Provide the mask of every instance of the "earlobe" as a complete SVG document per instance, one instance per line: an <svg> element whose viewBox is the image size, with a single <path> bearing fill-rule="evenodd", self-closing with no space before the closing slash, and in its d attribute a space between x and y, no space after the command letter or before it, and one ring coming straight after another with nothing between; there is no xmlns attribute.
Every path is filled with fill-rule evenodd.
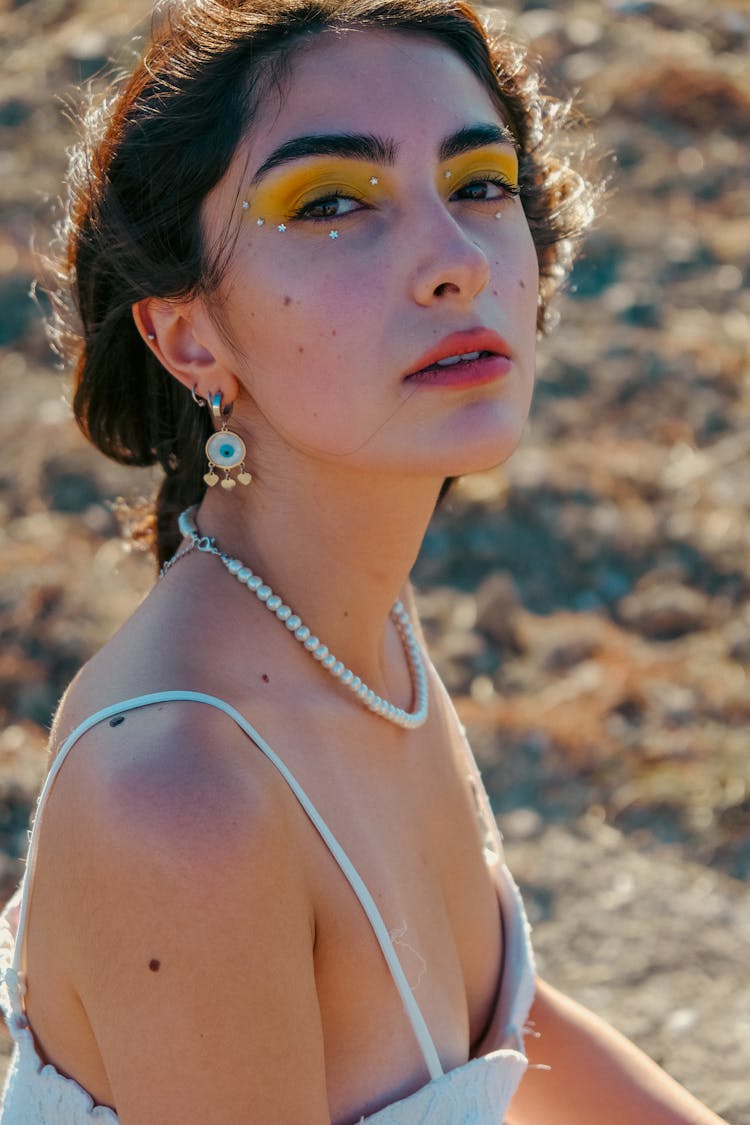
<svg viewBox="0 0 750 1125"><path fill-rule="evenodd" d="M218 391L228 403L233 402L237 392L237 378L213 352L203 319L192 305L155 298L146 298L132 305L132 314L138 331L161 364L183 385L207 399Z"/></svg>

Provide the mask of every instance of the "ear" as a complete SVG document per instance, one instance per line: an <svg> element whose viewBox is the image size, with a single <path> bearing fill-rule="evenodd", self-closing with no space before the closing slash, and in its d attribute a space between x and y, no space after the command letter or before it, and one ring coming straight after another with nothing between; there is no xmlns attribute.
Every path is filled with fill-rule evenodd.
<svg viewBox="0 0 750 1125"><path fill-rule="evenodd" d="M146 298L132 305L132 314L138 331L161 364L181 383L207 401L218 391L227 404L234 402L239 388L237 377L222 358L216 358L226 350L221 347L216 328L200 301L173 302L158 298Z"/></svg>

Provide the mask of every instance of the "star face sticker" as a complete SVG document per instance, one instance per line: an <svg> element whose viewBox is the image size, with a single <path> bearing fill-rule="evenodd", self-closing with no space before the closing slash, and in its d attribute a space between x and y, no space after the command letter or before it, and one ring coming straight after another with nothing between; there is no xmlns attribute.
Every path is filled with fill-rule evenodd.
<svg viewBox="0 0 750 1125"><path fill-rule="evenodd" d="M285 224L284 225L283 223L278 225L277 230L281 233L285 232L287 228Z"/></svg>
<svg viewBox="0 0 750 1125"><path fill-rule="evenodd" d="M261 227L265 225L265 219L261 218L256 219L256 226Z"/></svg>
<svg viewBox="0 0 750 1125"><path fill-rule="evenodd" d="M371 185L376 186L379 182L378 177L374 176L372 176L369 181Z"/></svg>
<svg viewBox="0 0 750 1125"><path fill-rule="evenodd" d="M249 202L246 200L242 202L242 209L244 210L248 210L250 206Z"/></svg>
<svg viewBox="0 0 750 1125"><path fill-rule="evenodd" d="M445 171L443 175L445 179L449 179L452 178L452 172L450 171Z"/></svg>
<svg viewBox="0 0 750 1125"><path fill-rule="evenodd" d="M339 237L339 233L338 230L334 229L329 232L329 237L331 240L335 240Z"/></svg>

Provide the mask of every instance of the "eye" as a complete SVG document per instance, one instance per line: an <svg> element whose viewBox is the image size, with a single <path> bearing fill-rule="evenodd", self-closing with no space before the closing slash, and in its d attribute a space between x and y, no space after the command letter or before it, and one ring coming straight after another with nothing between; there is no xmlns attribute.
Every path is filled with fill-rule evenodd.
<svg viewBox="0 0 750 1125"><path fill-rule="evenodd" d="M294 213L293 218L314 220L328 220L340 218L364 207L364 201L350 194L350 189L344 190L340 192L335 191L301 205Z"/></svg>
<svg viewBox="0 0 750 1125"><path fill-rule="evenodd" d="M452 194L451 199L461 199L480 202L485 201L496 201L509 197L514 197L520 195L520 187L499 176L482 176L463 185Z"/></svg>

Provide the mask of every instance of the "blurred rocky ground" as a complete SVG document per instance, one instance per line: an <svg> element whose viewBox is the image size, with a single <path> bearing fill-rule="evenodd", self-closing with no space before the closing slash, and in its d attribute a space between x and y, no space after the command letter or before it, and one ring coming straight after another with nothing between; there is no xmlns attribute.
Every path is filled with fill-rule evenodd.
<svg viewBox="0 0 750 1125"><path fill-rule="evenodd" d="M434 520L414 575L432 651L467 723L508 841L508 855L529 900L542 971L616 1023L736 1125L750 1125L750 993L747 970L750 852L750 271L750 10L745 1L516 0L513 19L545 65L553 89L573 90L596 130L610 197L560 304L561 324L542 346L535 410L523 447L504 469L460 482ZM32 239L45 244L53 199L60 193L75 85L96 74L110 55L127 65L126 36L150 7L144 0L4 0L0 7L0 524L0 891L7 895L19 876L30 808L45 767L45 736L55 703L75 670L139 601L153 577L150 561L122 547L110 501L150 491L151 477L120 469L88 450L69 420L65 382L46 346L38 308L28 297L36 270Z"/></svg>

